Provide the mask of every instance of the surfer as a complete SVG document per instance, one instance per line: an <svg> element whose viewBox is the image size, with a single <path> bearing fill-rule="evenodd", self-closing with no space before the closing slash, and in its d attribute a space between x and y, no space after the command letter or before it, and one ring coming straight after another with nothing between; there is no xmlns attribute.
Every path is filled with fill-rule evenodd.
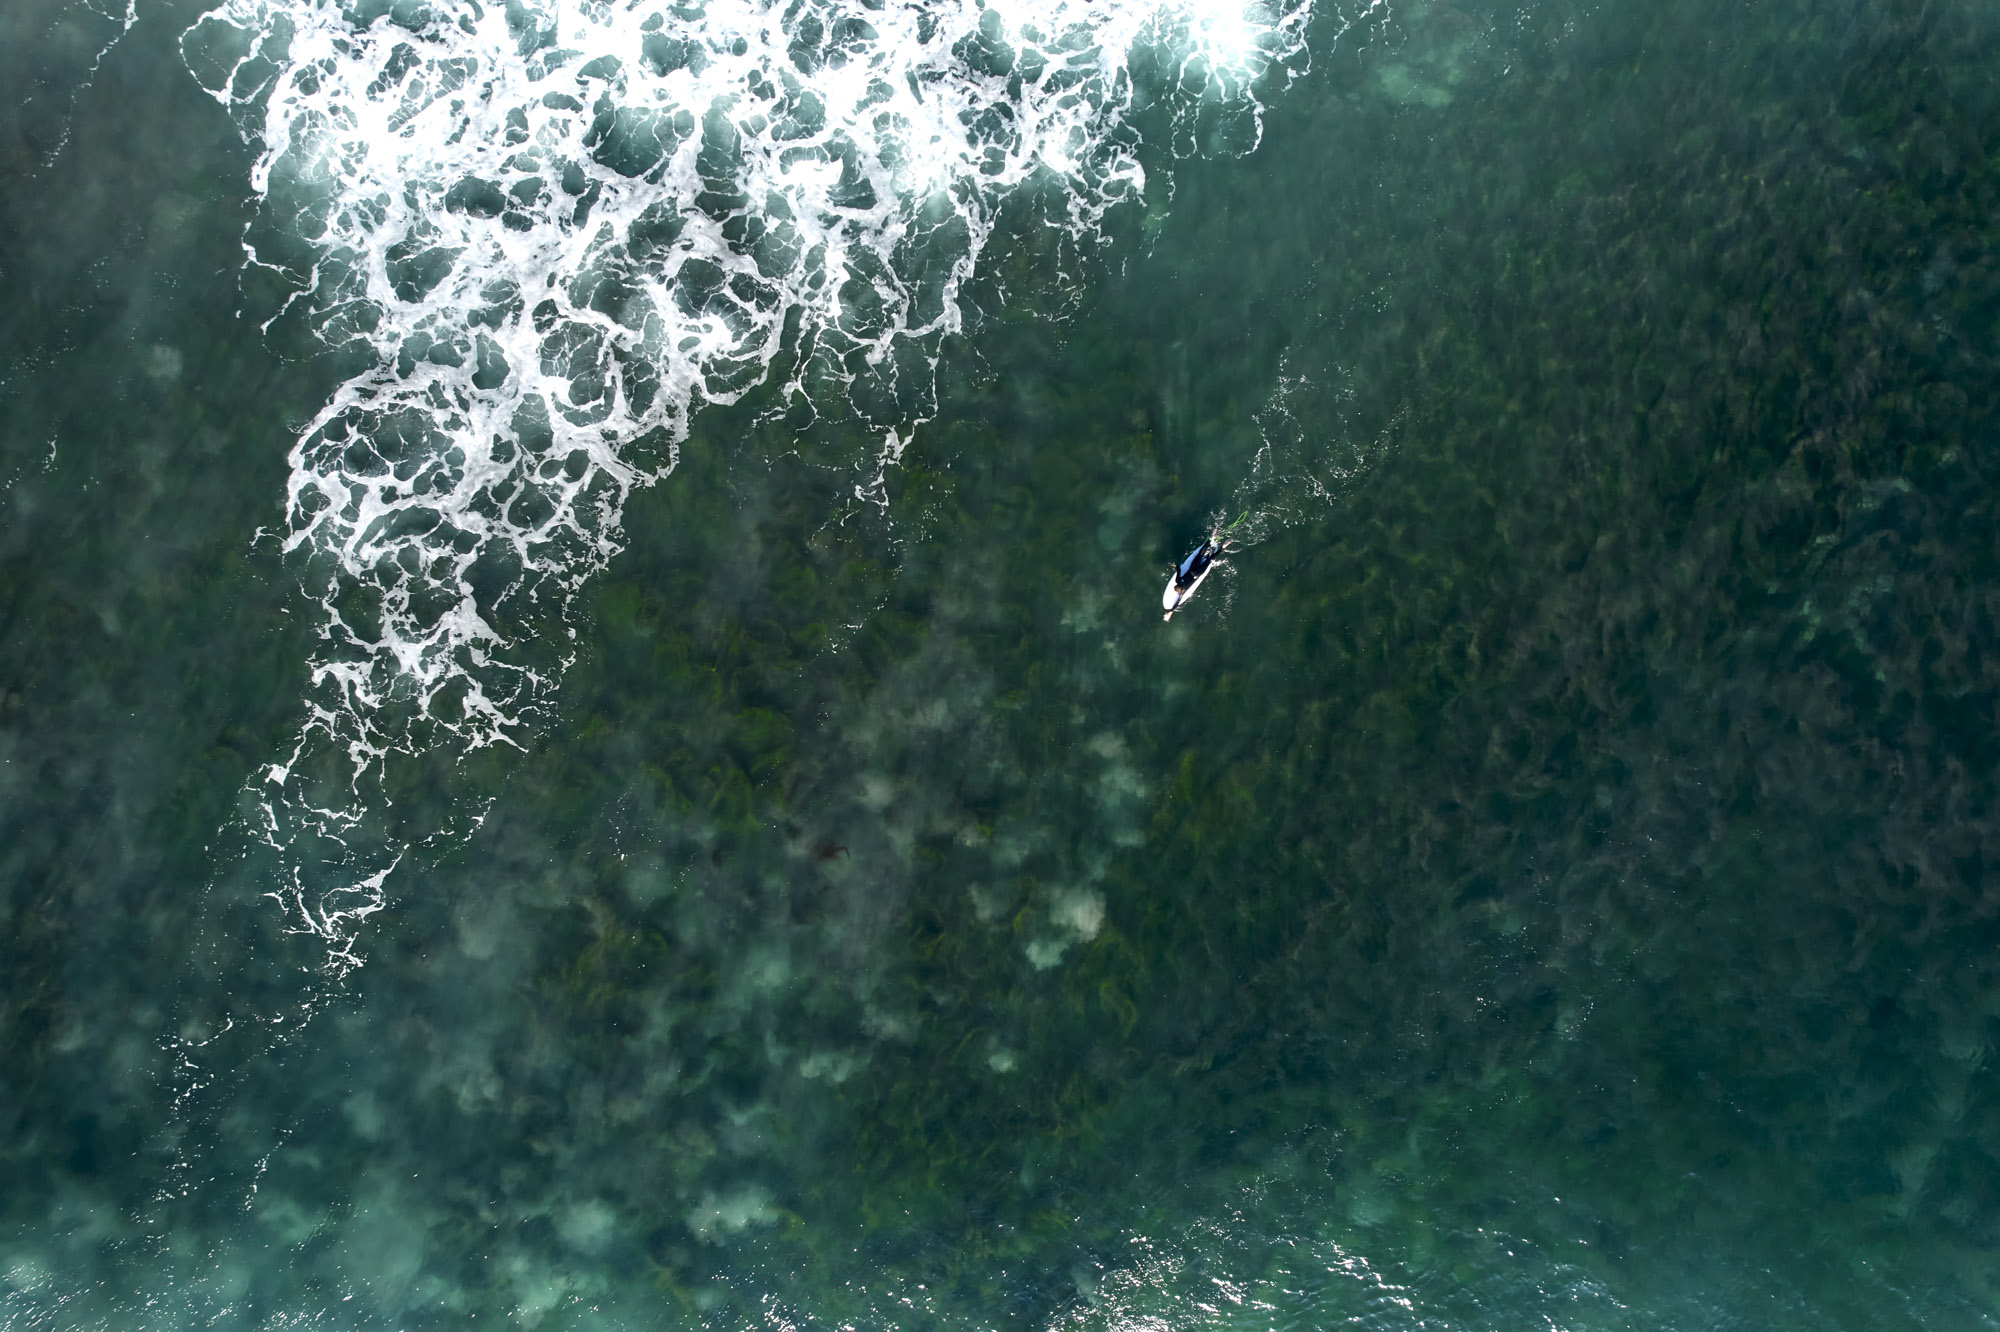
<svg viewBox="0 0 2000 1332"><path fill-rule="evenodd" d="M1173 613L1191 599L1219 557L1234 547L1225 545L1226 538L1248 515L1247 511L1227 528L1215 530L1175 567L1169 578L1162 597L1163 621L1170 621Z"/></svg>
<svg viewBox="0 0 2000 1332"><path fill-rule="evenodd" d="M1209 572L1220 549L1215 537L1211 536L1205 540L1178 565L1170 575L1162 599L1164 613L1163 620L1170 620L1174 612L1192 597Z"/></svg>

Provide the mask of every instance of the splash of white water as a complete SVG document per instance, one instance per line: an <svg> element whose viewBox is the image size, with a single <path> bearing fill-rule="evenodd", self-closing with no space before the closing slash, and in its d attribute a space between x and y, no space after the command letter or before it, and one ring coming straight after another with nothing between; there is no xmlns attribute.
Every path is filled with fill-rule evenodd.
<svg viewBox="0 0 2000 1332"><path fill-rule="evenodd" d="M808 405L838 396L889 441L876 457L856 460L855 495L875 500L910 428L928 413L937 344L961 324L959 300L1008 194L1033 184L1060 202L1054 213L1079 244L1095 236L1107 208L1140 192L1134 59L1143 58L1184 114L1220 105L1258 125L1252 82L1302 45L1308 0L345 0L225 0L184 36L187 63L261 149L252 179L263 206L245 241L249 262L291 284L287 311L368 367L342 384L292 449L285 548L303 563L322 616L307 717L289 760L270 767L258 799L263 836L288 865L280 901L343 962L402 845L365 831L386 755L518 742L568 662L567 606L579 586L618 552L625 500L669 470L701 404L733 402L785 364L784 396Z"/></svg>

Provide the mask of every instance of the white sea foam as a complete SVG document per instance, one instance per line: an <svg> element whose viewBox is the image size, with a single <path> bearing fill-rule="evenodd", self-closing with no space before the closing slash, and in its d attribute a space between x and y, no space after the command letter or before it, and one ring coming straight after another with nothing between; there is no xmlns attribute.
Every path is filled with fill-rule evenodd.
<svg viewBox="0 0 2000 1332"><path fill-rule="evenodd" d="M937 345L960 325L959 293L988 241L1001 200L1027 185L1046 190L1059 224L1087 244L1108 208L1143 188L1132 115L1149 93L1175 103L1180 125L1217 109L1259 129L1253 80L1300 49L1310 0L491 0L224 0L183 37L188 64L261 149L252 178L263 208L245 238L249 262L291 286L285 310L363 364L302 431L292 452L285 540L322 612L307 717L290 758L269 768L258 797L263 836L287 861L286 909L344 960L402 847L366 832L385 755L519 742L568 661L570 597L619 550L621 514L632 491L665 475L702 404L732 402L784 365L779 396L806 412L838 396L887 442L854 465L853 496L877 501L911 428L928 413Z"/></svg>

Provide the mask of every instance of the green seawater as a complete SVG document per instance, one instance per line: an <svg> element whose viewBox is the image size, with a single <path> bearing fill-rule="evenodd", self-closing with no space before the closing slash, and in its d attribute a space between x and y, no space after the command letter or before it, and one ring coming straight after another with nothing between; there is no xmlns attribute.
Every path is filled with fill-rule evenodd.
<svg viewBox="0 0 2000 1332"><path fill-rule="evenodd" d="M1975 1328L2000 1326L2000 789L2000 10L1973 0L1327 6L1302 57L1268 76L1261 142L1226 120L1148 134L1148 195L1112 210L1096 248L1058 244L1030 192L1010 206L938 364L938 409L887 474L888 508L854 499L847 463L877 446L860 418L787 419L758 396L701 413L674 474L627 505L624 553L583 591L574 662L525 746L397 759L370 817L406 854L343 976L267 897L284 867L243 839L257 778L294 740L317 622L278 540L290 445L344 370L285 326L243 254L252 154L181 61L199 5L10 0L0 36L0 1328ZM1171 624L1156 609L1163 575L1215 519L1249 511L1248 537Z"/></svg>

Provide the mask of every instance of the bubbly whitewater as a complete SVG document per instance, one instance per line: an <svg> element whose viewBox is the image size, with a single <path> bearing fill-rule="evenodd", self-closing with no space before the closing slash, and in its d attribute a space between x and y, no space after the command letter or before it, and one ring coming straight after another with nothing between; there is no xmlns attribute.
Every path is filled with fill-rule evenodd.
<svg viewBox="0 0 2000 1332"><path fill-rule="evenodd" d="M260 835L285 861L284 907L348 966L357 925L383 903L383 881L406 850L359 833L388 754L517 743L569 660L567 641L513 626L563 624L571 596L618 551L626 498L668 472L701 405L733 402L784 365L780 398L806 414L837 399L878 432L876 456L852 459L845 503L884 502L884 472L931 404L933 363L1005 197L1027 186L1046 191L1072 241L1087 247L1107 209L1144 188L1133 113L1163 97L1177 136L1206 110L1261 126L1253 83L1302 47L1307 0L987 4L975 0L626 3L227 0L183 37L187 63L261 149L252 180L262 211L246 235L247 262L277 274L292 292L282 311L367 367L341 384L292 449L285 538L323 615L306 718L290 756L269 768L257 800Z"/></svg>

